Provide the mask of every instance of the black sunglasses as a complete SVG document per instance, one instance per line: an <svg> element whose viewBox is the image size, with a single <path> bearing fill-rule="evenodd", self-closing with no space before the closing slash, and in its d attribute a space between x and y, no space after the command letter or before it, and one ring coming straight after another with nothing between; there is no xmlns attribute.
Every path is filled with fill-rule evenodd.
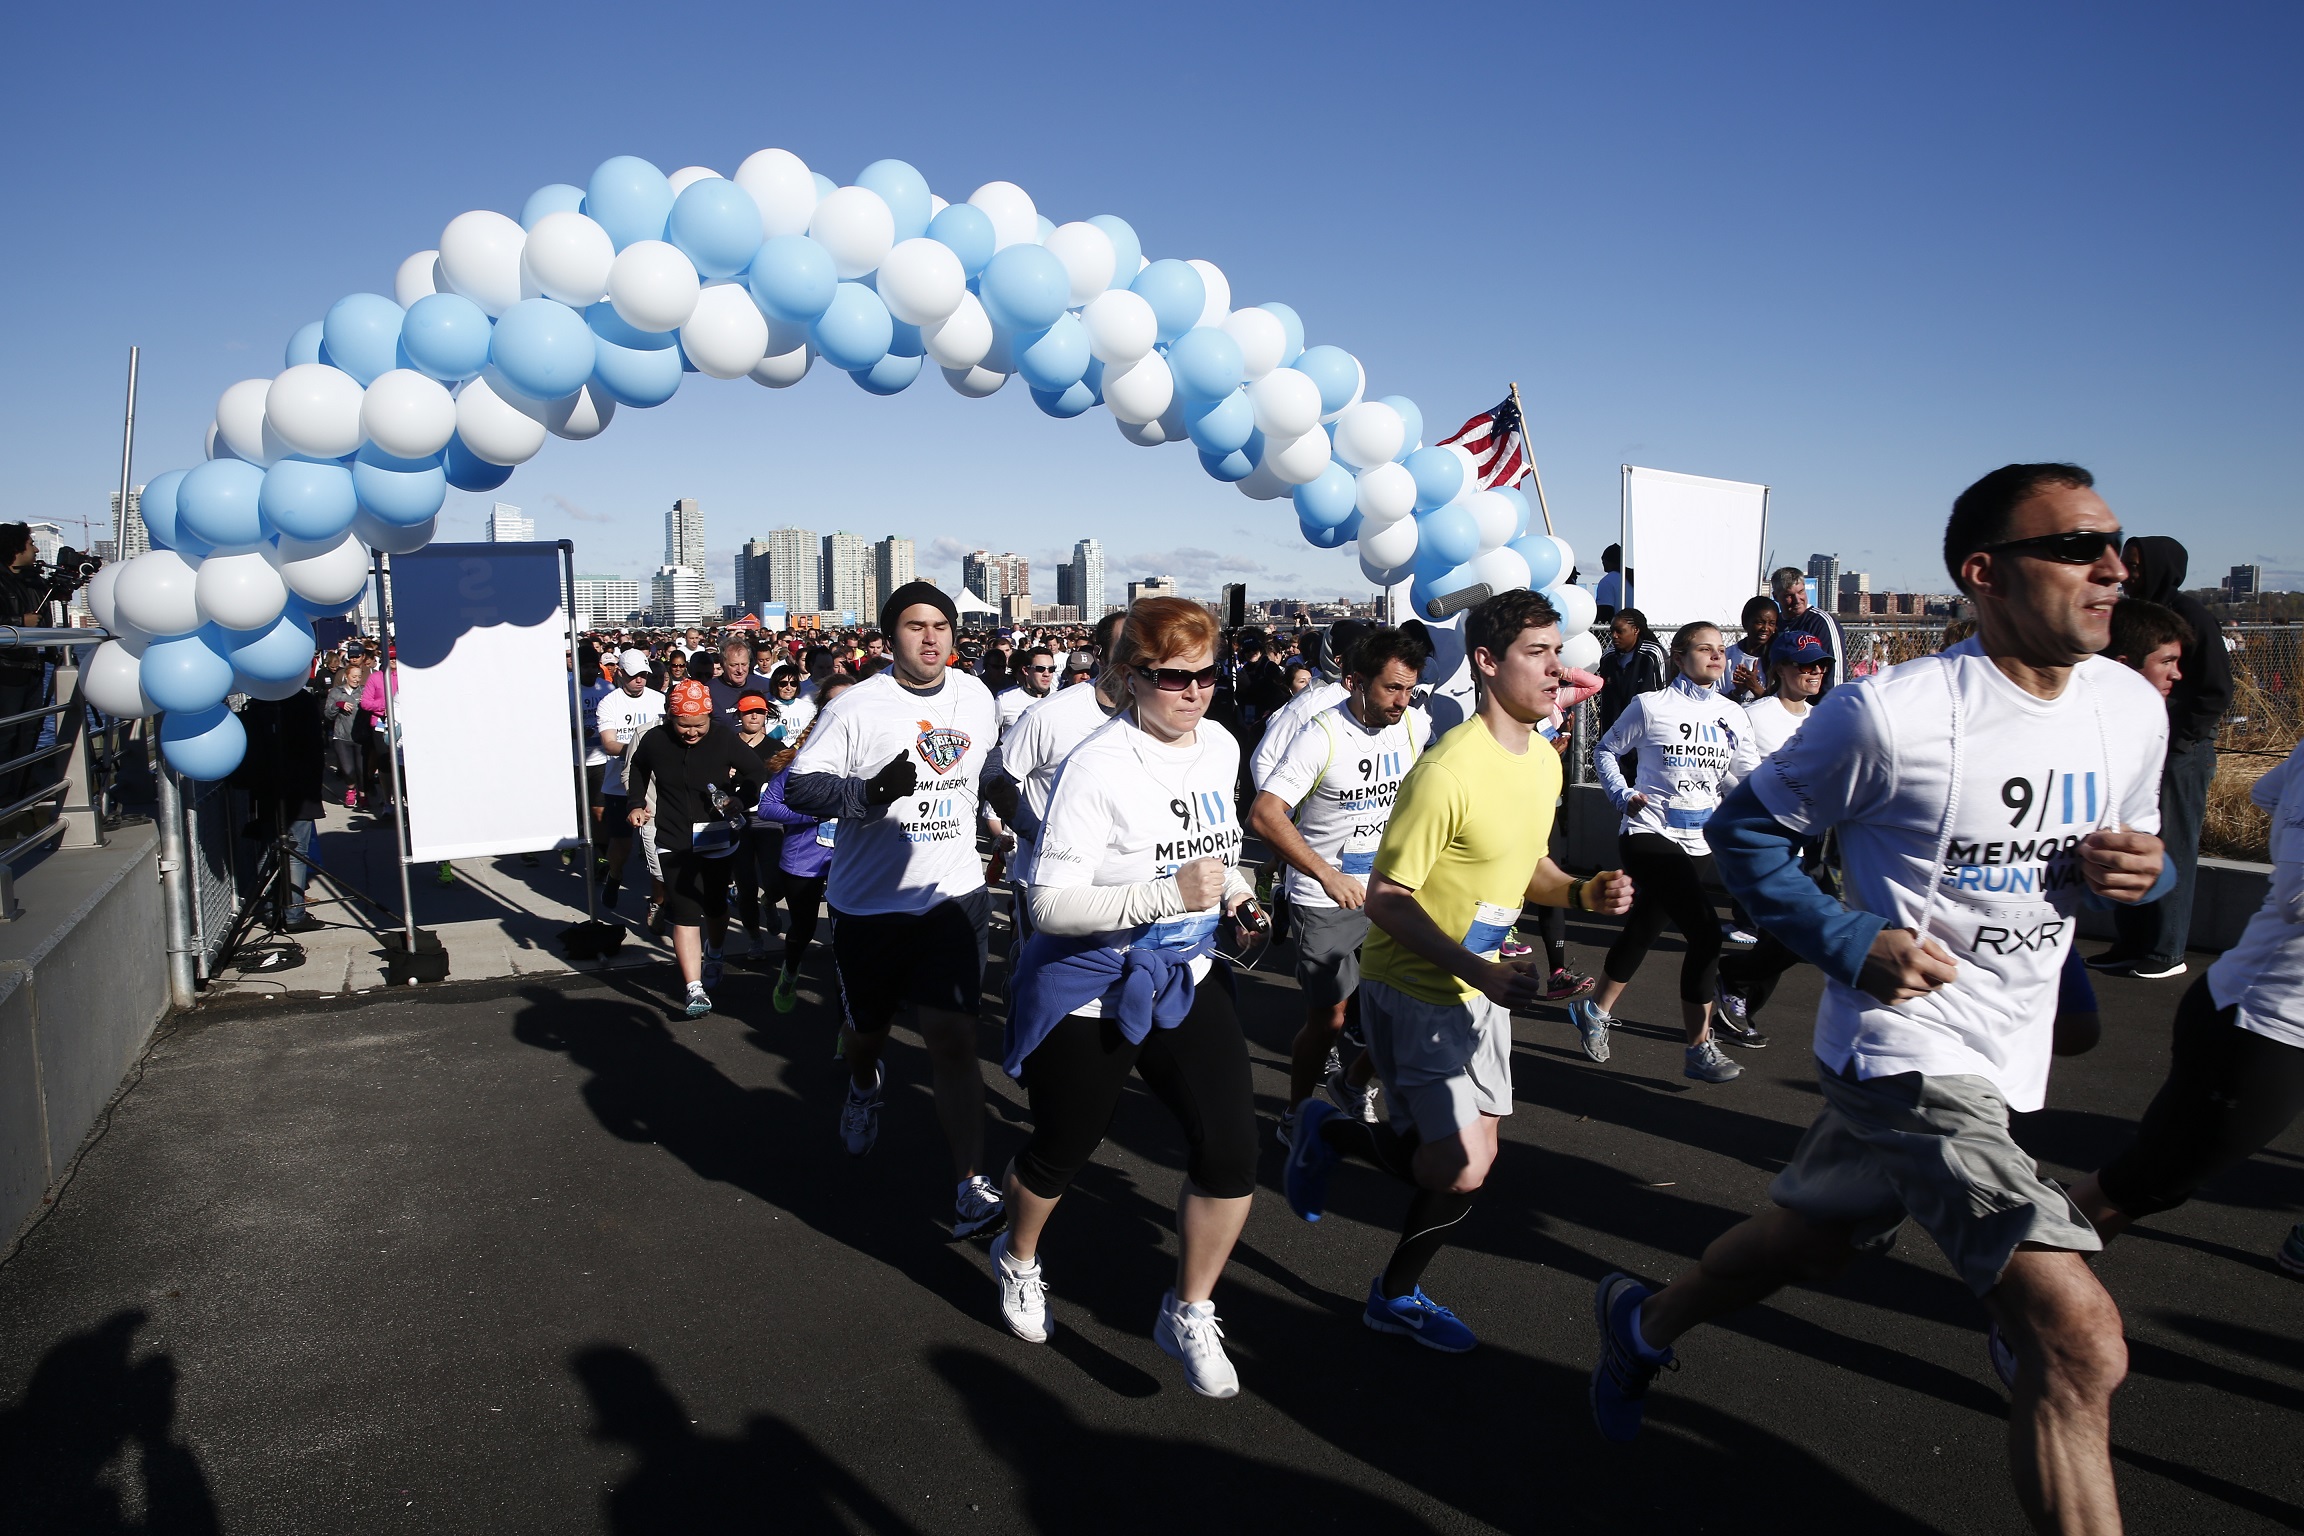
<svg viewBox="0 0 2304 1536"><path fill-rule="evenodd" d="M1162 691L1181 692L1195 684L1205 688L1213 688L1220 675L1220 669L1214 665L1195 670L1137 665L1136 671Z"/></svg>
<svg viewBox="0 0 2304 1536"><path fill-rule="evenodd" d="M1035 673L1053 673L1057 669L1052 665L1032 665L1025 670Z"/></svg>
<svg viewBox="0 0 2304 1536"><path fill-rule="evenodd" d="M2080 565L2094 564L2108 551L2119 551L2126 537L2122 531L2074 530L2065 532L1982 546L1978 552L2029 554L2057 563Z"/></svg>

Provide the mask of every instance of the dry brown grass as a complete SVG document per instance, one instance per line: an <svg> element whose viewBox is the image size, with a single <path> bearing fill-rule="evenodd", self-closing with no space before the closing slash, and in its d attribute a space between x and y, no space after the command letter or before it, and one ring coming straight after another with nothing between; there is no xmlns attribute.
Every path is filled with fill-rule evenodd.
<svg viewBox="0 0 2304 1536"><path fill-rule="evenodd" d="M2285 758L2295 746L2304 723L2304 690L2299 690L2299 630L2289 627L2248 632L2241 650L2233 655L2234 696L2229 722L2219 737L2219 769L2210 789L2202 837L2202 852L2211 856L2258 861L2267 859L2270 817L2251 802L2248 792L2258 778Z"/></svg>

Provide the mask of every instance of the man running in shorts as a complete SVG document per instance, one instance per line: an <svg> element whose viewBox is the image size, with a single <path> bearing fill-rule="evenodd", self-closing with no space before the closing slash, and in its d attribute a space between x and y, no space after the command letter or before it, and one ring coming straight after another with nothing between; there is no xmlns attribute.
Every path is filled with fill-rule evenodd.
<svg viewBox="0 0 2304 1536"><path fill-rule="evenodd" d="M1814 1037L1824 1109L1769 1190L1776 1207L1715 1239L1696 1268L1657 1292L1621 1272L1604 1278L1595 1299L1602 1344L1589 1395L1602 1434L1621 1442L1638 1433L1646 1390L1688 1329L1760 1301L1791 1282L1832 1277L1858 1254L1884 1252L1908 1214L1926 1228L2013 1347L2016 1361L2008 1450L2020 1506L2038 1530L2109 1532L2120 1528L2109 1450L2109 1401L2127 1366L2119 1313L2082 1258L2102 1245L2083 1214L2013 1141L2008 1117L2043 1104L2060 973L2084 892L2135 903L2169 883L2155 829L2166 718L2149 683L2102 656L2123 570L2118 522L2079 466L2029 463L1996 469L1957 498L1943 539L1946 566L1979 613L1978 636L1828 695L1794 737L1732 792L1706 828L1724 882L1759 922L1828 976ZM1799 868L1801 844L1837 828L1847 906L1826 895Z"/></svg>
<svg viewBox="0 0 2304 1536"><path fill-rule="evenodd" d="M984 1093L977 1038L990 903L975 845L979 777L997 730L992 698L981 682L948 665L958 618L952 599L928 582L898 586L880 610L881 628L895 637L893 669L850 688L821 713L790 769L784 800L793 811L841 823L829 870L826 900L834 919L833 950L845 1011L843 1053L852 1077L841 1119L842 1141L852 1155L866 1155L876 1143L885 1079L881 1058L895 1012L910 1004L932 1061L938 1114L958 1175L953 1233L961 1237L993 1233L1005 1220L1000 1194L982 1174Z"/></svg>
<svg viewBox="0 0 2304 1536"><path fill-rule="evenodd" d="M721 981L732 862L766 776L760 759L731 728L716 719L707 685L692 679L675 684L667 700L669 727L648 732L628 754L629 823L654 842L665 879L664 915L671 928L672 946L685 986L685 1012L696 1019L713 1011L708 989Z"/></svg>
<svg viewBox="0 0 2304 1536"><path fill-rule="evenodd" d="M1300 1104L1284 1184L1291 1208L1309 1221L1321 1218L1330 1174L1342 1153L1355 1153L1417 1188L1388 1267L1371 1282L1363 1323L1443 1352L1464 1353L1478 1342L1469 1328L1420 1289L1422 1273L1466 1215L1497 1154L1499 1121L1512 1112L1510 1011L1542 999L1548 978L1533 961L1502 962L1497 951L1527 901L1608 913L1630 909L1632 884L1620 871L1574 880L1545 856L1562 774L1557 754L1533 729L1551 715L1561 673L1559 616L1540 594L1517 589L1491 598L1467 614L1464 638L1479 688L1477 711L1421 756L1401 785L1368 881L1369 936L1364 947L1360 993L1364 1027L1384 1087L1390 1125L1358 1123L1321 1099Z"/></svg>

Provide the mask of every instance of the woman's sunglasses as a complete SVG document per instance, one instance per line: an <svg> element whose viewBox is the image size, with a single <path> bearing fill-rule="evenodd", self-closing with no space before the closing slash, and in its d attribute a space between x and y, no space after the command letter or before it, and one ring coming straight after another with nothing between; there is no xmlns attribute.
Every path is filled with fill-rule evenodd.
<svg viewBox="0 0 2304 1536"><path fill-rule="evenodd" d="M1159 690L1169 692L1181 692L1196 684L1204 688L1213 688L1220 675L1220 668L1214 665L1196 670L1173 668L1160 668L1138 665L1135 670L1146 680L1154 683Z"/></svg>
<svg viewBox="0 0 2304 1536"><path fill-rule="evenodd" d="M2122 531L2074 530L2065 532L1983 546L1979 552L2027 554L2057 563L2080 565L2094 564L2107 552L2119 550L2127 537Z"/></svg>

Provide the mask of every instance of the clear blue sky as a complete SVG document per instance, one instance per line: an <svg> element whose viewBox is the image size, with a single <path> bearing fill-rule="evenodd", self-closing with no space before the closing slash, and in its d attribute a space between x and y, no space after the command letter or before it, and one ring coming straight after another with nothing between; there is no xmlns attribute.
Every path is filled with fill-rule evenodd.
<svg viewBox="0 0 2304 1536"><path fill-rule="evenodd" d="M1281 298L1366 364L1372 391L1416 398L1435 435L1521 382L1559 527L1591 569L1616 530L1620 462L1770 483L1778 556L1829 549L1885 587L1943 586L1933 549L1951 495L2005 460L2068 457L2090 465L2129 529L2182 537L2197 575L2256 560L2304 587L2304 499L2297 491L2304 95L2293 82L2304 18L2294 5L1506 6L1435 12L1394 5L685 7L471 5L374 8L23 8L4 24L8 349L0 386L7 516L99 517L115 477L126 346L145 347L137 479L195 462L219 391L278 368L288 334L349 291L389 292L396 264L470 207L517 213L528 192L621 153L730 171L752 149L782 145L841 182L878 156L908 158L950 200L993 178L1019 181L1057 222L1112 211L1132 221L1152 256L1206 257L1229 273L1237 304ZM1305 547L1286 503L1255 503L1203 476L1189 448L1135 449L1100 410L1068 423L1042 417L1020 387L967 402L933 376L884 401L823 367L793 391L692 377L664 408L625 412L592 444L553 442L503 490L596 571L653 567L672 498L701 497L719 566L742 538L781 524L914 536L931 572L956 566L934 552L979 543L1046 559L1087 533L1106 542L1113 580L1171 570L1198 591L1243 578L1255 593L1365 591L1350 557ZM477 538L490 498L452 494L443 536Z"/></svg>

